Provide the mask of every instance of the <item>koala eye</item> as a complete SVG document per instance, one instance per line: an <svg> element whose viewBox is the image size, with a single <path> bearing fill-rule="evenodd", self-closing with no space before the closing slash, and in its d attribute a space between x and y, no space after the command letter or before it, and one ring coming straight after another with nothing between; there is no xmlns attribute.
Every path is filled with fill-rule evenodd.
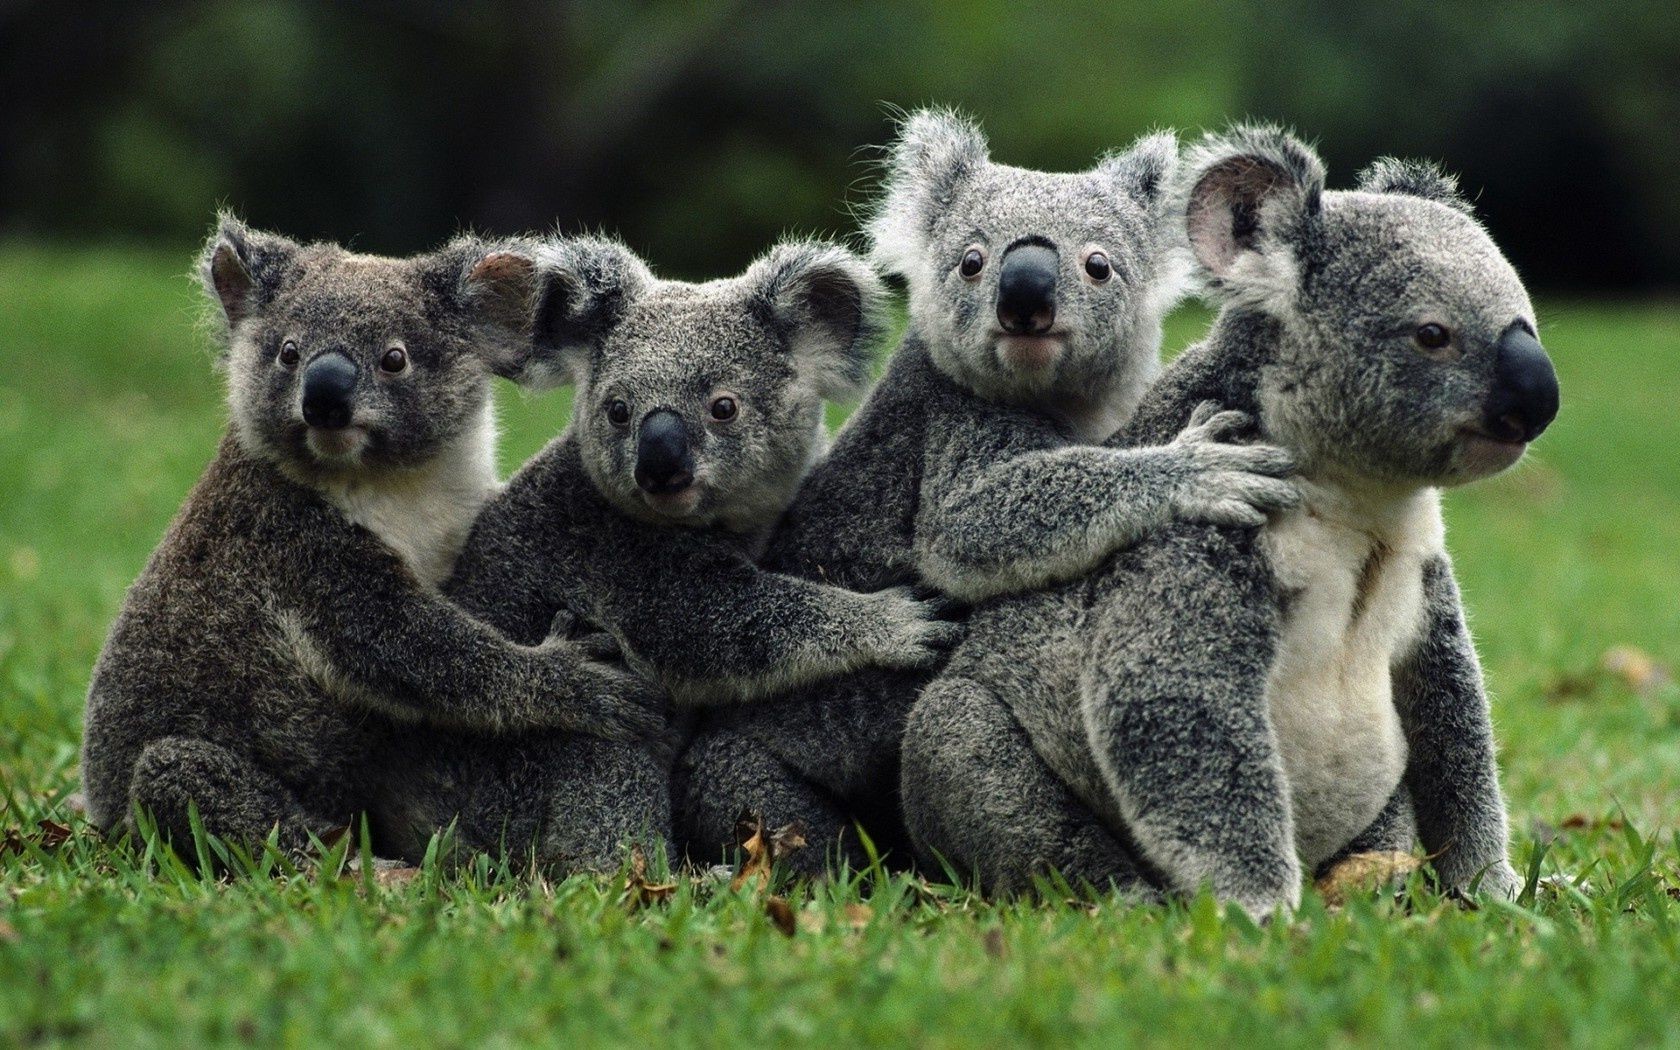
<svg viewBox="0 0 1680 1050"><path fill-rule="evenodd" d="M985 254L979 247L970 247L964 253L959 264L958 272L965 280L973 280L979 275L985 265Z"/></svg>
<svg viewBox="0 0 1680 1050"><path fill-rule="evenodd" d="M1107 255L1101 251L1092 251L1086 257L1084 264L1085 273L1095 283L1100 284L1105 283L1111 278L1113 271L1112 265Z"/></svg>
<svg viewBox="0 0 1680 1050"><path fill-rule="evenodd" d="M296 342L288 339L283 342L277 356L278 363L286 367L293 367L300 361L300 352Z"/></svg>
<svg viewBox="0 0 1680 1050"><path fill-rule="evenodd" d="M622 400L615 399L606 405L606 415L610 422L616 426L627 426L630 421L630 409L627 403Z"/></svg>
<svg viewBox="0 0 1680 1050"><path fill-rule="evenodd" d="M1418 327L1415 331L1413 337L1416 343L1423 349L1433 351L1442 349L1450 343L1452 338L1450 331L1442 325L1435 323L1427 323Z"/></svg>
<svg viewBox="0 0 1680 1050"><path fill-rule="evenodd" d="M400 373L407 367L408 359L406 352L401 346L393 346L385 352L380 361L380 366L383 371L390 374Z"/></svg>
<svg viewBox="0 0 1680 1050"><path fill-rule="evenodd" d="M731 420L738 414L738 403L733 396L725 395L715 398L710 405L710 415L713 420L723 422Z"/></svg>

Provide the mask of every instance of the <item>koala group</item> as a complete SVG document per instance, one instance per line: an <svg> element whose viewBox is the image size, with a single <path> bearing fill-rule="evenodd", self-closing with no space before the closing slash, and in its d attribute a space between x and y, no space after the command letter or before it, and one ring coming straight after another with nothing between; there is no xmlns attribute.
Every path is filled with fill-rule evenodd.
<svg viewBox="0 0 1680 1050"><path fill-rule="evenodd" d="M996 603L976 612L969 637L917 703L904 738L903 798L917 848L1000 892L1023 888L1047 871L1145 896L1204 888L1259 915L1298 904L1302 874L1354 851L1427 849L1443 886L1512 898L1521 885L1511 867L1486 697L1443 540L1438 490L1509 468L1556 415L1559 390L1523 286L1446 177L1426 166L1380 161L1351 192L1326 191L1321 161L1296 138L1268 128L1243 128L1204 140L1189 156L1171 197L1199 273L1222 310L1209 336L1170 368L1110 444L1126 448L1166 438L1217 404L1241 413L1256 435L1295 457L1302 500L1257 530L1183 522L1158 530L1075 583Z"/></svg>
<svg viewBox="0 0 1680 1050"><path fill-rule="evenodd" d="M1259 915L1298 903L1302 875L1355 850L1427 848L1446 887L1514 893L1486 700L1441 536L1438 490L1508 468L1557 413L1557 385L1522 285L1445 176L1427 166L1381 161L1349 192L1326 191L1319 159L1285 132L1250 126L1207 138L1182 158L1173 136L1157 133L1079 173L1043 173L994 162L979 127L956 114L926 109L903 123L868 230L873 264L906 282L910 322L880 377L827 450L822 407L865 386L888 303L876 269L837 243L785 241L732 279L665 281L620 243L597 238L463 238L412 260L368 257L221 223L199 267L225 337L230 433L123 605L90 685L83 767L92 819L106 829L149 818L178 841L193 834L191 808L209 833L293 847L364 815L379 854L416 861L445 828L467 849L519 851L564 871L608 871L634 846L710 864L728 857L742 814L800 827L810 845L787 862L806 877L888 852L1010 894L1053 872L1145 900L1204 888ZM571 422L504 485L495 475L491 378L575 387ZM1222 310L1209 337L1161 372L1161 324L1193 275Z"/></svg>

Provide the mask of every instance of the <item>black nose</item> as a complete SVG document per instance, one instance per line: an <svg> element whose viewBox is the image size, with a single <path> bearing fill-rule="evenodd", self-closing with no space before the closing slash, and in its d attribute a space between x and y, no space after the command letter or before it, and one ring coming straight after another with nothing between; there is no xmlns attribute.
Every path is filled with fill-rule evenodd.
<svg viewBox="0 0 1680 1050"><path fill-rule="evenodd" d="M1559 407L1559 385L1553 365L1539 342L1524 324L1517 322L1506 329L1497 343L1493 388L1484 409L1484 425L1490 434L1499 439L1514 442L1529 442L1538 437L1555 418Z"/></svg>
<svg viewBox="0 0 1680 1050"><path fill-rule="evenodd" d="M1014 335L1038 335L1049 330L1055 319L1055 297L1058 269L1057 252L1049 246L1036 243L1025 243L1013 247L1006 252L1001 265L997 306L998 322L1005 332Z"/></svg>
<svg viewBox="0 0 1680 1050"><path fill-rule="evenodd" d="M642 490L653 494L672 494L684 490L692 483L694 463L687 430L680 416L672 410L662 409L652 413L642 422L638 433L636 466L634 472L635 481Z"/></svg>
<svg viewBox="0 0 1680 1050"><path fill-rule="evenodd" d="M305 422L310 426L333 430L341 429L349 425L353 412L353 400L358 374L356 365L343 353L329 352L319 357L306 368L303 378L303 393L302 410Z"/></svg>

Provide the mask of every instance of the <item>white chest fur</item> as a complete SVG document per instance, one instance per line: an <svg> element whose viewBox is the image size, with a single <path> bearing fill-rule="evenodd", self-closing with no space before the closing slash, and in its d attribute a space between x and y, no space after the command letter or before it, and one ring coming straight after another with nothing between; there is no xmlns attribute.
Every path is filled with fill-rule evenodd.
<svg viewBox="0 0 1680 1050"><path fill-rule="evenodd" d="M416 577L427 586L439 586L450 574L478 512L497 486L494 467L495 429L493 410L487 406L481 425L452 444L425 467L398 473L360 476L323 485L322 491L350 520L368 529L399 555Z"/></svg>
<svg viewBox="0 0 1680 1050"><path fill-rule="evenodd" d="M1443 537L1438 498L1433 491L1377 496L1322 483L1304 482L1305 503L1267 527L1262 541L1278 585L1287 598L1277 653L1266 684L1269 709L1290 785L1298 853L1309 867L1326 859L1369 825L1399 782L1405 767L1406 746L1392 694L1392 667L1419 635L1422 619L1422 569L1427 560L1441 550Z"/></svg>

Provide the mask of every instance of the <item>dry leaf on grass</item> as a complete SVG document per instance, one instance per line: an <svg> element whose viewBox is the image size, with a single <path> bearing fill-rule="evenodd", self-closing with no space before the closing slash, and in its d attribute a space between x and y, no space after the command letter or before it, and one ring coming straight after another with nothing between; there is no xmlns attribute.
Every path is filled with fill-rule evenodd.
<svg viewBox="0 0 1680 1050"><path fill-rule="evenodd" d="M648 878L646 857L640 846L632 848L629 870L626 875L625 902L631 911L636 911L653 904L662 902L670 898L677 889L677 882L652 883Z"/></svg>
<svg viewBox="0 0 1680 1050"><path fill-rule="evenodd" d="M6 830L0 841L0 853L24 853L29 845L33 845L44 851L53 850L61 846L73 836L73 829L66 824L44 819L37 821L37 829L31 834L26 836L22 829L14 827Z"/></svg>
<svg viewBox="0 0 1680 1050"><path fill-rule="evenodd" d="M1642 696L1649 695L1672 681L1672 676L1668 668L1656 661L1649 653L1632 646L1621 645L1610 648L1601 656L1600 667L1604 672L1616 678L1632 691Z"/></svg>
<svg viewBox="0 0 1680 1050"><path fill-rule="evenodd" d="M14 943L19 939L19 935L15 927L9 922L5 920L0 920L0 943Z"/></svg>
<svg viewBox="0 0 1680 1050"><path fill-rule="evenodd" d="M72 830L68 825L50 820L43 819L38 822L39 833L38 838L38 844L44 849L50 850L62 845L72 837Z"/></svg>
<svg viewBox="0 0 1680 1050"><path fill-rule="evenodd" d="M411 882L420 874L420 867L406 865L404 866L375 870L375 880L378 885L389 887L401 886Z"/></svg>
<svg viewBox="0 0 1680 1050"><path fill-rule="evenodd" d="M765 902L765 911L775 928L785 936L792 938L795 934L798 926L796 913L786 900L778 896L770 896Z"/></svg>
<svg viewBox="0 0 1680 1050"><path fill-rule="evenodd" d="M1344 905L1349 898L1396 885L1422 865L1424 859L1409 853L1387 851L1352 854L1340 861L1315 882L1315 886L1328 905L1334 907Z"/></svg>
<svg viewBox="0 0 1680 1050"><path fill-rule="evenodd" d="M806 842L801 825L795 823L770 831L765 830L762 815L756 812L746 812L737 820L736 831L737 840L743 852L741 863L730 884L731 890L739 890L749 882L756 882L760 890L767 889L775 861L805 846Z"/></svg>

